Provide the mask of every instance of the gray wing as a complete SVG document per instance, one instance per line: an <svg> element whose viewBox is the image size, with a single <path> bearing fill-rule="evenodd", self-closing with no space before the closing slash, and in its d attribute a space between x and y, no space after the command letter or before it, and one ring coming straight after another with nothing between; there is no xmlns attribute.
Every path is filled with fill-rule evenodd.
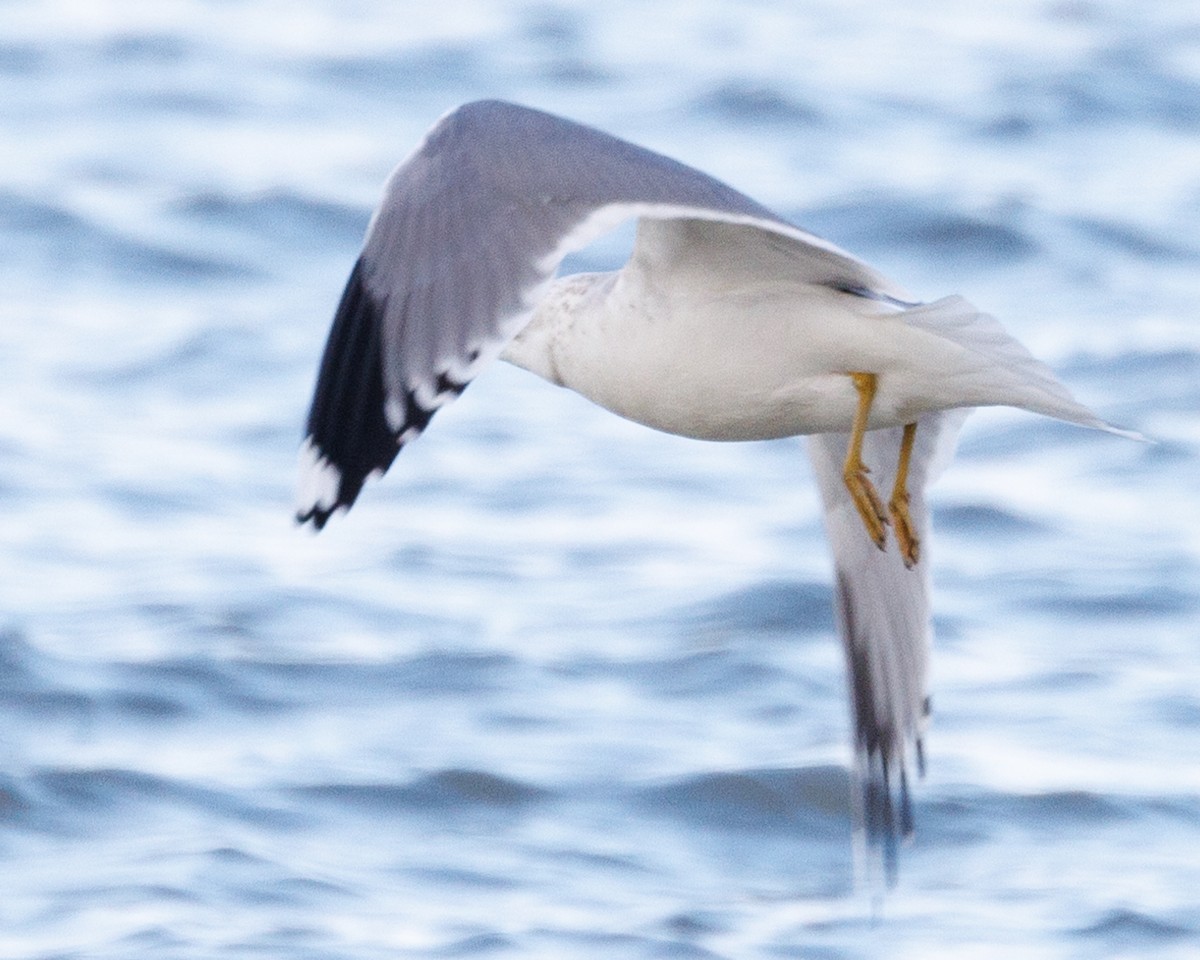
<svg viewBox="0 0 1200 960"><path fill-rule="evenodd" d="M771 232L796 247L806 278L866 294L890 289L884 277L835 246L792 225L722 182L670 159L585 126L538 111L498 101L482 101L461 106L438 122L411 156L392 174L338 308L323 358L307 426L297 517L321 527L334 510L352 504L368 475L385 471L402 445L421 433L436 410L452 400L528 321L533 305L565 256L632 216L728 221Z"/></svg>
<svg viewBox="0 0 1200 960"><path fill-rule="evenodd" d="M857 828L869 847L882 855L888 879L895 878L897 839L913 832L908 787L908 758L914 752L919 772L923 772L922 736L929 711L927 672L931 636L929 539L931 534L925 490L951 457L967 410L930 413L919 420L909 476L910 509L921 544L921 561L912 569L906 568L891 535L883 552L869 539L842 479L849 434L824 434L808 437L809 452L823 497L826 527L835 565L835 614L845 653L855 739L856 789L854 799ZM888 498L894 479L903 428L869 431L864 441L863 458L882 497Z"/></svg>

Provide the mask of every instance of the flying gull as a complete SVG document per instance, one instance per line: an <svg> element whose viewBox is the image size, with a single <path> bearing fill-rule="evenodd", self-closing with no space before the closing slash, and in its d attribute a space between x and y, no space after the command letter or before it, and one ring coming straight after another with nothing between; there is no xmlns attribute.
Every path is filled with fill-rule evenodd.
<svg viewBox="0 0 1200 960"><path fill-rule="evenodd" d="M616 414L668 433L709 440L752 440L807 435L835 564L836 618L846 656L855 740L855 815L862 834L894 878L897 839L913 832L907 763L923 768L922 736L929 710L926 683L931 630L928 563L920 562L930 534L925 489L951 456L961 423L972 406L1005 405L1124 435L1089 410L995 320L957 295L923 304L856 257L785 220L729 186L688 166L583 125L514 104L491 100L465 104L441 118L390 178L340 302L322 360L302 451L297 519L321 528L333 513L351 507L367 478L383 474L400 451L496 357L576 391ZM630 218L639 219L632 255L622 270L555 278L564 257Z"/></svg>

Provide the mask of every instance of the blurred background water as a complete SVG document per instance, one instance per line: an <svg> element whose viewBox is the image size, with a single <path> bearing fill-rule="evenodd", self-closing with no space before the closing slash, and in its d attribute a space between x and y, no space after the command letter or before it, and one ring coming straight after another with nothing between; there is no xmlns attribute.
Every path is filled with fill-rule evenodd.
<svg viewBox="0 0 1200 960"><path fill-rule="evenodd" d="M280 0L0 0L0 853L0 957L728 957L1195 957L1200 949L1200 541L1194 504L1200 470L1200 15L1173 0L686 2ZM509 367L490 370L320 538L291 526L291 491L301 425L328 323L385 176L445 109L492 95L566 114L685 160L867 258L926 299L958 291L997 315L1107 418L1158 438L1150 447L1001 410L976 413L935 498L937 632L929 774L917 790L918 836L880 913L853 884L847 799L848 721L818 504L799 441L714 446L651 434ZM615 267L627 233L579 255L574 267Z"/></svg>

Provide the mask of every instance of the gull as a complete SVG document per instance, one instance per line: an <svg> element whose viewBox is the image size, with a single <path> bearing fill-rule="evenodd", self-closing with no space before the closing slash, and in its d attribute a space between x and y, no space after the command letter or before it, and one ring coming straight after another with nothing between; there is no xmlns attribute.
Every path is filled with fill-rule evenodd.
<svg viewBox="0 0 1200 960"><path fill-rule="evenodd" d="M320 367L301 453L297 519L321 529L332 514L353 505L367 478L384 474L398 453L495 358L506 360L630 420L673 434L712 441L758 440L806 435L835 566L835 618L845 653L855 748L853 806L856 832L894 881L897 839L913 834L908 765L923 773L931 622L926 489L950 458L963 420L973 406L1004 405L1127 436L1075 400L1055 375L988 315L957 295L924 304L850 253L786 220L724 183L677 161L575 122L515 104L488 99L463 105L443 116L390 177L337 309ZM564 257L633 217L638 224L630 260L616 272L555 276Z"/></svg>

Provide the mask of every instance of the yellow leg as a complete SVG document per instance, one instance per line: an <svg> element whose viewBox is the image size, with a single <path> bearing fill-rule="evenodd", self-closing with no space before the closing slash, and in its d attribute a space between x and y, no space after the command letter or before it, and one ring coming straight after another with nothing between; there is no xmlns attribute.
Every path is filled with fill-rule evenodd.
<svg viewBox="0 0 1200 960"><path fill-rule="evenodd" d="M918 562L920 542L915 534L909 511L909 497L907 489L908 472L916 433L917 423L913 422L905 425L902 438L894 486L889 504L889 510L901 555L906 566L910 569Z"/></svg>
<svg viewBox="0 0 1200 960"><path fill-rule="evenodd" d="M874 487L866 476L868 470L861 458L862 447L872 403L876 392L877 378L875 374L856 372L850 374L859 398L843 472L844 482L862 519L868 535L881 550L884 546L888 516Z"/></svg>

